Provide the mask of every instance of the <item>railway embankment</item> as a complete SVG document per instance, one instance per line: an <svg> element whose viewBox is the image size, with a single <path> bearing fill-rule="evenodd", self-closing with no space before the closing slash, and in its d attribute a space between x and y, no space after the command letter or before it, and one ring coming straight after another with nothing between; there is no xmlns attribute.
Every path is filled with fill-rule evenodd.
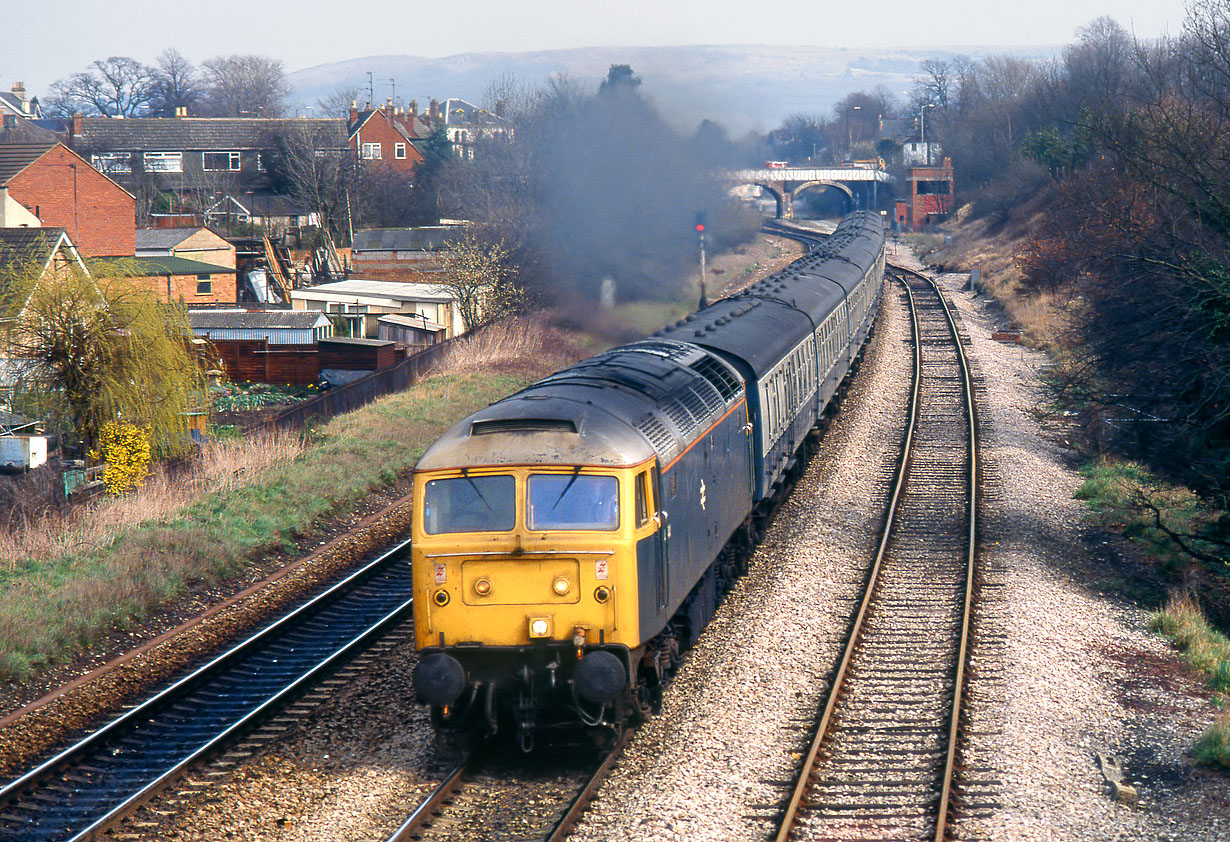
<svg viewBox="0 0 1230 842"><path fill-rule="evenodd" d="M0 744L0 773L12 772L64 739L267 621L397 539L408 528L408 471L423 448L458 418L570 362L579 337L519 327L492 333L481 348L461 349L447 365L449 374L318 428L287 457L260 468L238 467L220 482L211 476L200 493L183 495L182 505L128 528L111 523L87 536L54 544L52 556L7 559L0 580ZM718 256L715 288L742 286L776 270L798 255L793 243L776 237L762 237L737 253ZM55 519L30 525L35 532L71 533L80 523Z"/></svg>

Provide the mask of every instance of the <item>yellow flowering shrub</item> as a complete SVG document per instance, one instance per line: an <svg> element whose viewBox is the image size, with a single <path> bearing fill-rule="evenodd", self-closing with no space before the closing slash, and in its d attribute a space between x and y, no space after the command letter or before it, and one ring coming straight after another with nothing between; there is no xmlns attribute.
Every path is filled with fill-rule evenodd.
<svg viewBox="0 0 1230 842"><path fill-rule="evenodd" d="M92 457L102 460L106 465L103 475L103 481L108 494L118 495L137 489L148 475L151 458L150 428L112 421L103 426L99 438L99 451L90 453Z"/></svg>

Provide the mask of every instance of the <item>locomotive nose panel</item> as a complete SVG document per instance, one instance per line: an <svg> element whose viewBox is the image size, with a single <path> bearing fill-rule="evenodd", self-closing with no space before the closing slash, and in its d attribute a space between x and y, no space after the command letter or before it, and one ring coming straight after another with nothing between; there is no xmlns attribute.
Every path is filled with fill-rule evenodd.
<svg viewBox="0 0 1230 842"><path fill-rule="evenodd" d="M523 559L476 559L463 562L461 566L463 602L468 606L576 604L580 601L579 565L576 559L527 560Z"/></svg>

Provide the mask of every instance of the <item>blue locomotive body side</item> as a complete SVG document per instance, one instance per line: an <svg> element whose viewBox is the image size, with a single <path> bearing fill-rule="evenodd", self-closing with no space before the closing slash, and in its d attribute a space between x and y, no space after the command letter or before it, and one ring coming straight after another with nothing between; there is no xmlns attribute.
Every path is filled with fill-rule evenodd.
<svg viewBox="0 0 1230 842"><path fill-rule="evenodd" d="M866 212L848 216L824 244L771 277L678 322L650 339L610 350L559 372L460 421L428 449L416 467L413 536L416 644L423 654L413 682L441 727L482 727L491 732L510 721L527 747L540 720L615 724L652 709L665 677L713 614L721 591L738 573L838 399L843 380L856 365L878 310L884 262L881 218Z"/></svg>

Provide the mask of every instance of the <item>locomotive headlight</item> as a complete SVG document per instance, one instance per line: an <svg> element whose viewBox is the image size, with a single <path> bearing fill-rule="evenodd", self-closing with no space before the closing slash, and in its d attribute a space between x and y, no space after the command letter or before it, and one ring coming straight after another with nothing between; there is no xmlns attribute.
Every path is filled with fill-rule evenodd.
<svg viewBox="0 0 1230 842"><path fill-rule="evenodd" d="M566 595L570 590L570 583L566 577L559 577L554 580L552 587L555 593L560 596Z"/></svg>
<svg viewBox="0 0 1230 842"><path fill-rule="evenodd" d="M545 638L551 636L551 619L547 617L531 617L529 620L529 636L532 638Z"/></svg>
<svg viewBox="0 0 1230 842"><path fill-rule="evenodd" d="M473 589L478 596L483 597L487 596L491 593L492 587L491 582L485 578L480 578L475 581L473 585Z"/></svg>

